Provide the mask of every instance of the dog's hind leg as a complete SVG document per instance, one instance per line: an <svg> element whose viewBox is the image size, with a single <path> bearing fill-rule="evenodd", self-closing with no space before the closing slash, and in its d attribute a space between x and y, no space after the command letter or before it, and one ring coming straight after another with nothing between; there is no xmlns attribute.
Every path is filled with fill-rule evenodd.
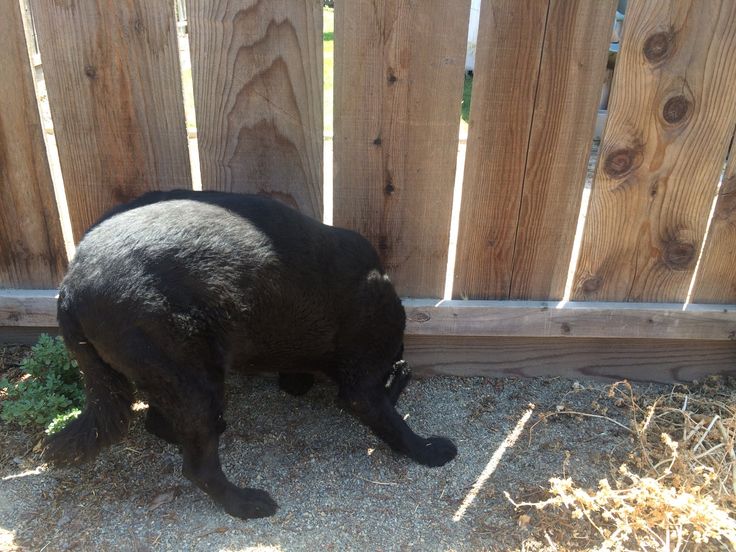
<svg viewBox="0 0 736 552"><path fill-rule="evenodd" d="M225 427L223 419L224 401L224 370L212 367L218 362L216 358L209 357L204 347L199 350L199 355L189 354L177 355L178 360L169 359L164 356L142 361L152 363L139 372L153 374L152 379L141 381L141 388L147 396L156 420L157 415L167 424L165 434L181 446L183 457L183 474L221 506L231 515L241 518L256 518L272 515L277 509L277 505L265 491L238 487L228 480L222 470L218 451L219 437ZM151 347L146 348L147 355L152 356Z"/></svg>
<svg viewBox="0 0 736 552"><path fill-rule="evenodd" d="M133 390L130 382L125 375L117 371L102 359L93 345L87 340L75 318L65 311L60 311L59 316L65 344L77 361L83 376L86 395L86 406L80 415L63 429L46 440L43 455L46 460L57 465L71 465L93 459L102 448L122 440L127 433L132 412Z"/></svg>
<svg viewBox="0 0 736 552"><path fill-rule="evenodd" d="M244 518L264 517L275 513L277 506L264 490L240 488L228 481L222 470L218 450L219 436L224 430L224 385L225 363L222 352L214 340L201 336L182 337L172 333L169 327L152 323L148 328L132 328L118 336L114 347L109 350L110 360L133 380L148 402L151 414L146 426L155 433L179 445L183 455L183 474L233 516Z"/></svg>
<svg viewBox="0 0 736 552"><path fill-rule="evenodd" d="M276 512L278 506L264 490L241 488L228 481L222 470L218 451L219 435L217 428L221 415L212 405L211 397L190 387L187 391L186 400L176 405L169 405L168 408L183 451L183 474L221 506L228 514L244 519L270 516Z"/></svg>
<svg viewBox="0 0 736 552"><path fill-rule="evenodd" d="M264 490L241 488L228 481L222 470L218 452L219 436L215 426L216 421L211 414L204 419L179 417L177 420L183 452L183 474L225 509L228 514L244 519L271 516L279 507ZM206 401L206 397L197 397L196 401Z"/></svg>

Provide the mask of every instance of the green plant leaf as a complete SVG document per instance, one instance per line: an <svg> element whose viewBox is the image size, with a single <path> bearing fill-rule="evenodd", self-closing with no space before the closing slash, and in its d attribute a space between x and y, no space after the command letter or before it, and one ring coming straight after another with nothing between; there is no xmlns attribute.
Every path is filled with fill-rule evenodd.
<svg viewBox="0 0 736 552"><path fill-rule="evenodd" d="M21 368L29 377L17 382L12 382L5 378L0 381L0 387L6 392L6 397L1 404L0 418L7 422L13 422L25 426L38 426L45 427L61 416L68 416L71 411L83 408L85 397L82 379L76 361L71 359L61 337L53 338L43 333L32 348L30 355L21 362Z"/></svg>

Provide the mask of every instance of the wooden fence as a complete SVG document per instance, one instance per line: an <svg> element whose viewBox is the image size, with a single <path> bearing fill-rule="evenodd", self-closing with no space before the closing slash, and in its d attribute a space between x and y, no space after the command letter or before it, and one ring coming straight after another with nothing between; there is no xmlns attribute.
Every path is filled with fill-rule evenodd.
<svg viewBox="0 0 736 552"><path fill-rule="evenodd" d="M371 239L406 302L408 359L425 372L463 374L584 374L658 380L689 379L707 372L736 372L736 151L729 154L736 126L736 0L630 0L577 266L567 282L616 4L616 0L482 0L465 164L458 168L458 126L470 0L345 0L335 3L334 224L358 230ZM73 239L78 241L87 227L107 209L151 189L192 188L174 2L169 0L31 0ZM267 194L320 219L324 210L322 11L320 0L186 0L202 188ZM6 341L55 325L54 292L68 262L18 0L0 2L0 289L0 333ZM463 174L456 253L450 239L456 173ZM452 300L442 300L448 262L453 256Z"/></svg>

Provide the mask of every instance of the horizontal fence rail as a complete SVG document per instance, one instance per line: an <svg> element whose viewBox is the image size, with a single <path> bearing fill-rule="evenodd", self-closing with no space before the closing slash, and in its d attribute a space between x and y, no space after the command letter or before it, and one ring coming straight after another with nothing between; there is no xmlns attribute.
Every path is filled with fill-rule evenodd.
<svg viewBox="0 0 736 552"><path fill-rule="evenodd" d="M636 380L665 381L687 381L715 373L733 373L736 362L736 305L691 305L684 310L681 305L616 303L570 303L566 304L524 301L450 301L406 300L407 324L405 339L406 357L419 374L558 376L587 376L605 378L624 377ZM56 324L56 292L52 290L0 290L0 324L17 340L42 331L53 331Z"/></svg>
<svg viewBox="0 0 736 552"><path fill-rule="evenodd" d="M609 50L616 0L482 0L473 81L463 75L471 0L352 0L338 3L334 15L334 136L325 143L322 100L325 89L323 9L321 0L147 0L68 2L29 0L36 32L17 0L0 4L0 317L0 336L55 326L55 290L67 266L67 250L104 211L150 190L195 187L243 192L270 196L316 218L332 213L336 225L358 230L372 242L407 305L407 350L427 373L489 373L506 362L513 373L633 374L641 379L677 379L736 369L736 145L736 3L731 0L629 0L598 162L589 159L604 81L614 62ZM471 98L467 141L458 137L463 86ZM42 65L32 69L26 37L36 37ZM593 166L592 189L586 182L587 167ZM67 211L72 231L65 236ZM193 108L184 100L193 90Z"/></svg>
<svg viewBox="0 0 736 552"><path fill-rule="evenodd" d="M685 310L678 304L578 303L561 304L527 301L454 301L404 300L407 319L406 334L410 336L533 337L688 340L736 341L736 305L691 305ZM0 295L0 326L51 327L56 325L56 305L58 294L53 290L1 290Z"/></svg>

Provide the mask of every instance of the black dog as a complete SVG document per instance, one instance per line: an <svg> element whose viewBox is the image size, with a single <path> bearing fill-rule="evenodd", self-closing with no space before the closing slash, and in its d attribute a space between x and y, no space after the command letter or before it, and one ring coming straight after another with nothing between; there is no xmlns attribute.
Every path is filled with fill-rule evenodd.
<svg viewBox="0 0 736 552"><path fill-rule="evenodd" d="M183 449L183 473L235 517L250 518L272 515L278 507L265 491L236 487L222 473L218 452L219 434L223 432L224 373L229 367L277 371L284 391L304 393L313 381L310 373L323 372L337 383L342 403L392 448L427 466L441 466L456 456L456 446L442 437L423 438L415 434L393 407L410 376L402 359L405 312L370 243L355 232L323 225L279 203L262 197L212 192L177 191L150 193L109 213L86 233L59 291L58 315L62 334L84 375L88 406L79 418L47 442L46 457L56 464L71 464L94 458L100 448L120 440L128 430L134 384L149 400L146 429Z"/></svg>

